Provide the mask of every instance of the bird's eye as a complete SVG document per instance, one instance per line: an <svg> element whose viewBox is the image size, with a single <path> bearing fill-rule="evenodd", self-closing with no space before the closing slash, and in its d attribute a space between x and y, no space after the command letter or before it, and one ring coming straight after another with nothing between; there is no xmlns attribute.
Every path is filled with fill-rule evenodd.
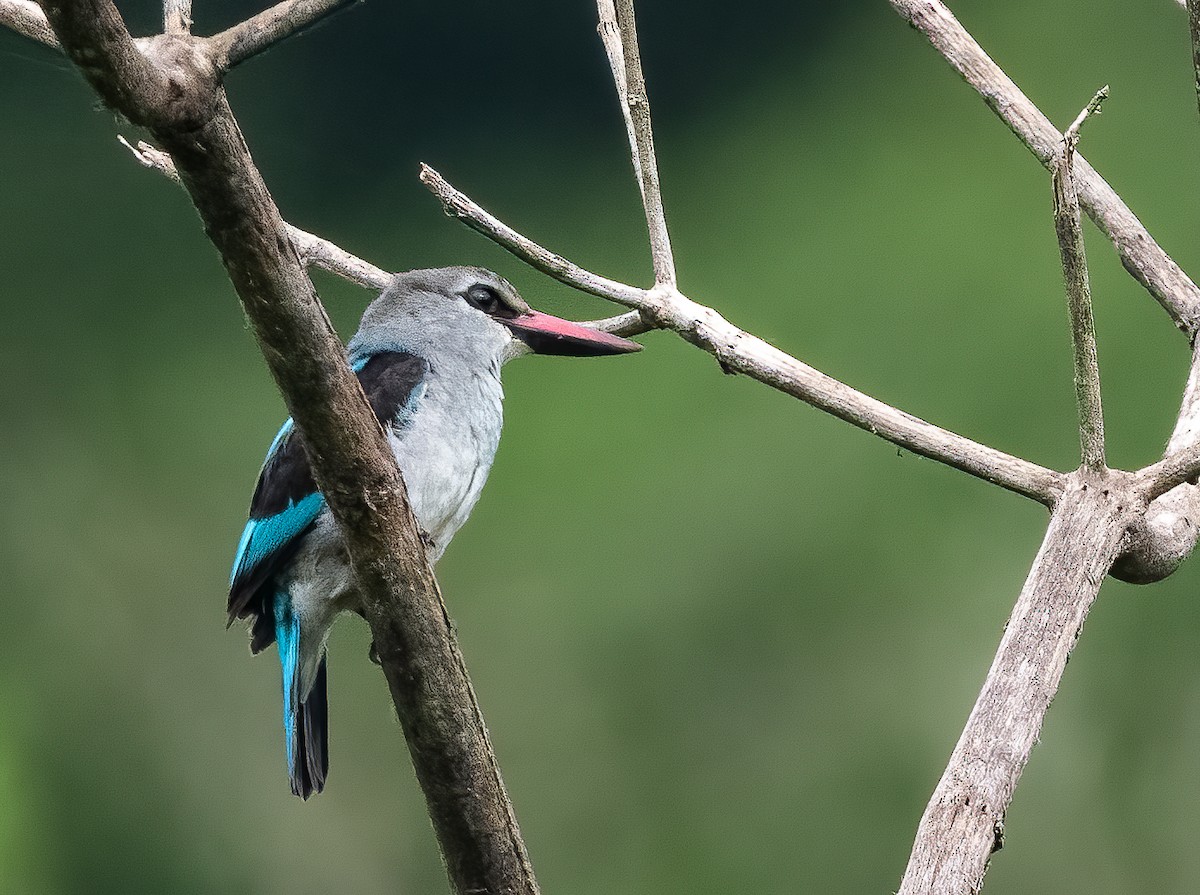
<svg viewBox="0 0 1200 895"><path fill-rule="evenodd" d="M469 289L466 295L468 303L487 314L494 314L503 307L500 297L491 287L481 284L476 284Z"/></svg>

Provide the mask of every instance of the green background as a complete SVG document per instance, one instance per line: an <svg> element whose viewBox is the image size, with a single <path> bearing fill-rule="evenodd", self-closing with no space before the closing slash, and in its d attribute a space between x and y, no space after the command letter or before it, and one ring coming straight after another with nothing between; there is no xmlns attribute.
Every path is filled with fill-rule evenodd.
<svg viewBox="0 0 1200 895"><path fill-rule="evenodd" d="M902 451L746 379L722 376L712 358L661 332L634 358L589 361L533 357L506 369L507 432L484 498L438 569L540 880L546 893L890 893L898 885L918 819L970 708L1045 526L1041 507ZM65 61L31 43L0 33L0 892L441 893L445 877L364 624L347 619L331 640L332 768L328 791L305 805L287 793L275 655L250 659L243 632L223 629L227 571L262 455L285 413L217 259L181 190L133 163L114 136L138 134L103 110ZM667 207L683 289L758 335L866 392L981 441L1062 470L1078 460L1069 345L1046 174L934 51L884 4L645 2L639 13ZM496 267L542 309L584 318L608 312L603 304L554 284L443 216L414 176L424 160L525 233L604 275L646 284L650 265L622 127L589 2L406 4L375 0L235 71L228 86L251 148L286 217L387 268L476 263ZM1146 588L1106 583L1007 818L1006 845L987 874L988 893L1194 893L1200 885L1200 564L1192 560L1167 582ZM1113 97L1085 133L1083 150L1185 270L1200 270L1196 103L1184 12L1172 2L961 1L954 11L1033 100L1062 126L1107 82ZM1112 463L1129 469L1156 459L1168 437L1187 368L1187 345L1087 225ZM370 295L320 274L316 283L342 333L349 335ZM254 11L251 5L197 2L197 32L210 33ZM139 34L156 27L154 3L124 6Z"/></svg>

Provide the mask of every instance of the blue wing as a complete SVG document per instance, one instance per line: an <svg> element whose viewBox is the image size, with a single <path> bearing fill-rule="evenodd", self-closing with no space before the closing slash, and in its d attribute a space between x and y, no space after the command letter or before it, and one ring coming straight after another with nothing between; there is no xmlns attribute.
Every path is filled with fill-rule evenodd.
<svg viewBox="0 0 1200 895"><path fill-rule="evenodd" d="M254 616L251 647L256 654L275 640L274 595L273 579L292 556L327 504L313 479L302 435L289 418L275 437L265 459L251 503L249 516L238 546L230 577L229 620ZM379 352L361 359L353 366L377 418L386 425L402 425L410 416L423 393L430 368L426 360L405 352Z"/></svg>
<svg viewBox="0 0 1200 895"><path fill-rule="evenodd" d="M230 621L256 615L251 649L257 652L269 645L274 638L271 598L275 595L269 585L273 576L295 551L303 534L309 530L326 504L312 477L302 437L289 418L275 437L265 459L251 503L249 518L242 533L231 573L228 609Z"/></svg>

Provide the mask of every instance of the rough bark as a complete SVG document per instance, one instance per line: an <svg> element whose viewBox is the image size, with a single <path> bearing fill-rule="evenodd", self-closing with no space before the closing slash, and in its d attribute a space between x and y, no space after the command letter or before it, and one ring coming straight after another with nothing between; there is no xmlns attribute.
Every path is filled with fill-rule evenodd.
<svg viewBox="0 0 1200 895"><path fill-rule="evenodd" d="M181 36L158 37L136 47L110 0L47 0L44 9L63 47L105 102L134 122L144 124L170 154L235 287L269 367L306 442L316 479L343 531L376 647L456 892L537 893L537 887L445 609L408 504L402 480L383 433L345 361L344 350L308 278L272 198L254 164L203 44Z"/></svg>

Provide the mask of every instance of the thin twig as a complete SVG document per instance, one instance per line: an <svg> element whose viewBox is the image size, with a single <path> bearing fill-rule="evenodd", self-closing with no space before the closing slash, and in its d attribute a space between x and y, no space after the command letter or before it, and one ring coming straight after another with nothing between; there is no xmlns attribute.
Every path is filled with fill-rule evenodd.
<svg viewBox="0 0 1200 895"><path fill-rule="evenodd" d="M393 275L348 252L329 241L285 222L286 230L302 261L307 266L318 267L363 287L376 290L385 289ZM179 175L172 160L168 154L140 140L136 147L119 135L118 140L130 150L136 160L145 167L155 170L179 184Z"/></svg>
<svg viewBox="0 0 1200 895"><path fill-rule="evenodd" d="M272 7L210 38L214 62L219 69L229 69L266 50L286 39L304 32L331 14L359 3L362 0L285 0Z"/></svg>
<svg viewBox="0 0 1200 895"><path fill-rule="evenodd" d="M18 34L55 49L61 50L61 46L40 6L31 0L0 0L0 26L4 26Z"/></svg>
<svg viewBox="0 0 1200 895"><path fill-rule="evenodd" d="M1083 465L1095 471L1105 468L1105 442L1100 380L1088 271L1072 163L1080 129L1089 116L1098 113L1101 104L1108 95L1108 86L1100 90L1065 133L1059 159L1053 170L1054 218L1064 276L1074 353L1074 376L1078 410Z"/></svg>
<svg viewBox="0 0 1200 895"><path fill-rule="evenodd" d="M694 302L675 289L664 287L644 290L598 276L529 240L478 206L428 166L422 166L421 180L441 201L447 213L486 236L528 264L569 285L640 311L649 321L672 330L714 356L726 372L743 373L911 451L959 469L1047 505L1053 504L1063 489L1064 475L996 450L907 414L833 379L724 320L716 311Z"/></svg>
<svg viewBox="0 0 1200 895"><path fill-rule="evenodd" d="M190 33L192 22L191 12L192 0L163 0L163 33L179 35Z"/></svg>
<svg viewBox="0 0 1200 895"><path fill-rule="evenodd" d="M1200 0L1180 0L1187 10L1189 18L1189 30L1192 52L1195 91L1197 95L1198 104L1200 104Z"/></svg>
<svg viewBox="0 0 1200 895"><path fill-rule="evenodd" d="M674 287L677 281L674 262L664 211L659 174L655 154L649 102L644 79L638 45L633 0L601 0L597 0L599 19L598 29L608 56L630 143L631 155L646 215L656 284Z"/></svg>
<svg viewBox="0 0 1200 895"><path fill-rule="evenodd" d="M1063 137L1045 116L983 50L940 0L890 0L891 5L903 18L920 31L1049 171L1058 157ZM1075 161L1074 172L1081 206L1113 243L1127 271L1166 309L1178 327L1194 340L1200 325L1200 290L1154 240L1129 208L1082 156Z"/></svg>
<svg viewBox="0 0 1200 895"><path fill-rule="evenodd" d="M484 234L533 267L564 283L589 294L608 299L629 307L636 307L644 300L645 290L599 276L540 246L501 222L451 185L432 167L422 163L419 176L422 183L442 202L445 212Z"/></svg>

